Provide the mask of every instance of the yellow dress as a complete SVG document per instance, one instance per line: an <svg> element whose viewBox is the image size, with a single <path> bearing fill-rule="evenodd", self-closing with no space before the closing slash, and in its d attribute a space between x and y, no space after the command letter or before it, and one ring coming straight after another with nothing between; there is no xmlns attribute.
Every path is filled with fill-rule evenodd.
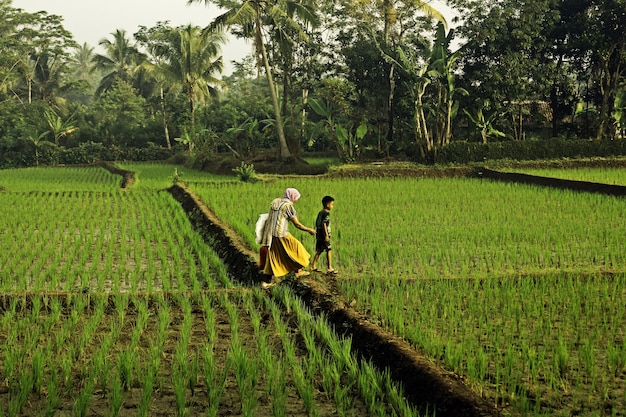
<svg viewBox="0 0 626 417"><path fill-rule="evenodd" d="M310 255L301 242L296 239L293 235L289 234L284 237L273 237L271 246L267 256L264 274L276 277L282 277L290 272L299 270L299 269L308 265L310 260Z"/></svg>
<svg viewBox="0 0 626 417"><path fill-rule="evenodd" d="M264 270L264 275L271 275L275 277L281 277L293 271L296 271L309 264L310 254L301 243L292 235L287 231L288 222L297 215L292 202L284 198L278 198L273 201L270 207L270 211L265 225L264 236L262 245L269 247Z"/></svg>

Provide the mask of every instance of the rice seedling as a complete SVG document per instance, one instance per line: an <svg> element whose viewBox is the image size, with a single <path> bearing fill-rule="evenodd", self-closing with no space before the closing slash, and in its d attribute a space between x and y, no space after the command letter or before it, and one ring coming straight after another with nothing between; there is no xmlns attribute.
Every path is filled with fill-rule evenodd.
<svg viewBox="0 0 626 417"><path fill-rule="evenodd" d="M44 380L44 360L47 355L40 349L36 349L33 353L31 357L32 369L32 378L33 392L37 394L41 394Z"/></svg>
<svg viewBox="0 0 626 417"><path fill-rule="evenodd" d="M45 407L45 416L51 416L55 413L59 406L61 402L60 394L58 388L58 378L56 369L51 369L51 373L50 377L47 382L47 395Z"/></svg>
<svg viewBox="0 0 626 417"><path fill-rule="evenodd" d="M18 384L10 391L10 395L8 407L8 416L15 416L22 413L23 408L26 403L33 386L33 381L32 374L25 372L19 374L17 380Z"/></svg>
<svg viewBox="0 0 626 417"><path fill-rule="evenodd" d="M182 222L180 216L160 218L153 213L182 212L168 193L128 193L110 192L88 200L84 200L85 193L62 195L63 203L57 203L53 197L51 203L43 209L35 194L3 194L0 198L7 199L6 215L11 219L2 230L3 250L0 258L6 266L0 272L0 289L11 291L54 290L58 291L77 290L87 292L95 290L142 291L149 287L153 289L191 288L200 289L219 286L228 281L218 257L202 242L202 238L193 231L189 222ZM92 207L92 213L72 212L76 206ZM155 250L160 256L161 266L157 269L154 260ZM33 224L42 225L36 232L26 233ZM33 210L24 215L23 206L34 206ZM14 254L11 259L3 254ZM16 282L9 277L20 277ZM145 282L140 276L149 277Z"/></svg>
<svg viewBox="0 0 626 417"><path fill-rule="evenodd" d="M607 348L607 360L609 372L616 377L619 377L624 372L624 368L626 365L626 350L625 352L626 341L622 341L621 345L614 344L610 344Z"/></svg>
<svg viewBox="0 0 626 417"><path fill-rule="evenodd" d="M339 415L346 415L354 406L353 400L355 390L372 415L387 415L390 411L398 408L409 412L403 416L418 415L406 402L398 387L390 383L385 384L385 376L366 361L359 361L352 355L351 339L339 339L323 317L314 318L300 300L296 299L288 290L281 289L275 291L281 303L298 317L299 327L309 354L307 367L291 362L295 349L289 341L282 341L285 345L286 359L294 374L294 383L303 399L306 408L308 402L311 412L316 413L317 409L312 395L315 375L311 369L322 369L324 393L332 393ZM275 320L280 320L275 314Z"/></svg>
<svg viewBox="0 0 626 417"><path fill-rule="evenodd" d="M74 403L73 409L74 413L77 417L83 417L87 416L89 404L91 403L93 395L94 384L90 377L86 379L83 383L83 385Z"/></svg>
<svg viewBox="0 0 626 417"><path fill-rule="evenodd" d="M557 372L559 376L564 377L568 371L569 367L569 354L567 346L563 339L559 338L558 344L555 351L554 355L555 361L555 367Z"/></svg>
<svg viewBox="0 0 626 417"><path fill-rule="evenodd" d="M39 191L51 192L70 191L87 191L114 190L119 189L119 176L110 173L102 168L94 167L83 168L73 167L35 167L31 168L10 169L0 170L0 183L7 191L14 192Z"/></svg>
<svg viewBox="0 0 626 417"><path fill-rule="evenodd" d="M236 380L241 403L242 415L249 417L253 416L255 407L257 402L256 393L257 384L259 379L259 364L257 359L249 356L245 351L241 343L235 333L231 343L229 354Z"/></svg>
<svg viewBox="0 0 626 417"><path fill-rule="evenodd" d="M200 171L190 168L167 164L157 163L126 163L118 165L127 170L135 172L136 183L133 187L140 191L149 190L159 190L167 188L177 182L194 183L211 182L221 180L232 180L232 177L219 176Z"/></svg>
<svg viewBox="0 0 626 417"><path fill-rule="evenodd" d="M207 416L214 417L218 415L220 400L225 389L227 377L230 371L230 361L226 361L226 367L220 372L216 367L213 352L207 345L203 351L204 377L205 385L212 388L207 390L208 400Z"/></svg>
<svg viewBox="0 0 626 417"><path fill-rule="evenodd" d="M117 365L120 382L122 387L124 391L129 391L133 386L135 379L135 374L134 363L135 365L134 351L130 349L120 352L118 358Z"/></svg>
<svg viewBox="0 0 626 417"><path fill-rule="evenodd" d="M151 355L149 364L144 375L143 384L140 402L138 406L138 412L141 417L145 417L148 416L150 402L153 396L156 376L160 364L159 361L160 351L154 350L157 354L156 357Z"/></svg>
<svg viewBox="0 0 626 417"><path fill-rule="evenodd" d="M183 371L179 368L174 368L172 374L174 393L176 404L176 411L178 417L184 417L186 414L186 377Z"/></svg>
<svg viewBox="0 0 626 417"><path fill-rule="evenodd" d="M270 393L272 397L272 415L275 417L286 417L287 394L286 383L286 378L287 370L285 365L281 359L275 363L274 371L270 376Z"/></svg>
<svg viewBox="0 0 626 417"><path fill-rule="evenodd" d="M110 371L109 364L107 358L107 353L109 349L109 345L99 350L94 354L93 359L94 378L95 378L94 382L99 388L103 396L106 396L108 392L108 385L110 381Z"/></svg>
<svg viewBox="0 0 626 417"><path fill-rule="evenodd" d="M109 415L112 417L116 417L121 410L124 402L125 397L124 392L123 382L120 378L120 374L113 377L110 400L110 405L111 409Z"/></svg>

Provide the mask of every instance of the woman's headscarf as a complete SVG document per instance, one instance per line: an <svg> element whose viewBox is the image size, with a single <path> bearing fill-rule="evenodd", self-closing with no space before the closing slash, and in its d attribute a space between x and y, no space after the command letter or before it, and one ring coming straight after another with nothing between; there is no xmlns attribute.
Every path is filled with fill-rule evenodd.
<svg viewBox="0 0 626 417"><path fill-rule="evenodd" d="M293 188L287 188L285 191L283 198L287 198L288 199L293 203L294 203L299 199L301 195L299 191L297 189Z"/></svg>

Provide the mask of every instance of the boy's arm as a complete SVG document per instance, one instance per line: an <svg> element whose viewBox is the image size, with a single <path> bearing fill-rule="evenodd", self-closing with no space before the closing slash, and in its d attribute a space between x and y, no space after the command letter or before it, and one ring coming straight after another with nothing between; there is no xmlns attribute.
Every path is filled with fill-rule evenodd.
<svg viewBox="0 0 626 417"><path fill-rule="evenodd" d="M324 237L325 242L329 242L330 241L330 237L328 231L328 226L326 222L323 223L324 230L324 234L325 238Z"/></svg>

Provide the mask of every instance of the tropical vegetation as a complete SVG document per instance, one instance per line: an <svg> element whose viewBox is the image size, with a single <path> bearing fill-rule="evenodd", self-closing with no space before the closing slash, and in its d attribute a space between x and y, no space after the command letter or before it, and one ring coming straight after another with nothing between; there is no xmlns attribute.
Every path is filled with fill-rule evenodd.
<svg viewBox="0 0 626 417"><path fill-rule="evenodd" d="M63 25L63 17L42 12L28 13L12 6L11 0L1 0L0 5L0 166L24 166L58 162L65 149L96 143L108 149L160 147L204 163L216 154L226 153L247 164L262 151L287 161L308 151L327 152L348 161L372 157L401 157L426 162L455 156L441 151L460 142L483 147L495 142L504 144L541 142L559 150L550 138L593 140L600 147L624 136L625 4L612 0L562 1L543 0L531 3L449 0L453 18L428 2L409 0L348 0L334 1L286 0L256 1L202 0L208 6L219 6L224 13L202 27L187 25L172 27L167 20L131 33L113 27L97 46L77 44ZM248 38L255 47L249 57L235 64L232 74L224 74L221 50L226 35ZM622 147L610 151L623 154Z"/></svg>

